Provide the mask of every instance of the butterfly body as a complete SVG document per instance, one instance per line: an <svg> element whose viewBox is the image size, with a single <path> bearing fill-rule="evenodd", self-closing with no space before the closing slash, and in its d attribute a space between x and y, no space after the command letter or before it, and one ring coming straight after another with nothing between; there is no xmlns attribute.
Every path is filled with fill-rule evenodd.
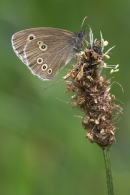
<svg viewBox="0 0 130 195"><path fill-rule="evenodd" d="M28 29L15 33L12 38L12 46L14 50L14 51L24 64L26 64L33 74L36 75L43 80L50 80L54 78L61 68L62 68L73 58L76 53L80 52L82 48L82 44L84 40L86 35L86 31L81 31L78 33L73 33L69 31L60 29L52 28L31 28L33 29Z"/></svg>

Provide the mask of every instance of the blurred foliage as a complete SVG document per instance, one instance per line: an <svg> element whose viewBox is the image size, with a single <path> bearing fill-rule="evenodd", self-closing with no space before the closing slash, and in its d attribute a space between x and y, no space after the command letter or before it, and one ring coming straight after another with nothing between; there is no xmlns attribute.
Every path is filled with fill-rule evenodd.
<svg viewBox="0 0 130 195"><path fill-rule="evenodd" d="M130 134L129 130L130 124L129 116L130 112L130 92L128 87L130 77L129 54L128 44L130 31L129 15L130 1L126 0L111 1L77 0L42 0L37 1L25 0L20 1L14 0L1 0L0 7L0 38L1 42L0 57L0 159L0 194L3 195L62 195L73 195L86 194L93 195L98 194L102 195L106 194L106 182L102 150L95 144L91 144L85 138L85 132L80 123L80 119L73 116L76 115L83 115L77 109L72 110L71 106L62 101L69 101L70 95L65 93L65 84L61 83L54 86L43 92L44 88L56 82L66 74L66 69L69 68L70 64L63 69L54 81L44 82L37 77L32 75L25 65L16 57L11 46L11 37L16 32L27 28L36 27L52 27L70 30L74 32L79 31L83 19L87 14L88 18L85 23L90 25L96 38L100 38L100 29L104 37L109 43L108 47L116 46L111 52L111 57L108 64L120 64L120 71L112 76L117 78L112 79L119 82L124 87L124 94L119 85L113 83L112 92L123 104L124 114L120 121L115 125L119 128L116 133L116 142L111 149L111 153L115 190L115 194L122 195L130 195L130 189L129 181L130 175L130 157L129 153L130 141ZM108 70L104 70L107 77L111 77Z"/></svg>

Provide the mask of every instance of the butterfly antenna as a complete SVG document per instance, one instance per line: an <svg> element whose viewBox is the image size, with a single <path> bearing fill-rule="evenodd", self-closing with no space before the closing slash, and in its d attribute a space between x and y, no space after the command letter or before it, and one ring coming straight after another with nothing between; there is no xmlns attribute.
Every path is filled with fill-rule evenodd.
<svg viewBox="0 0 130 195"><path fill-rule="evenodd" d="M56 82L49 86L43 89L43 91L44 91L49 88L59 83L64 81L66 79L61 79L60 81Z"/></svg>
<svg viewBox="0 0 130 195"><path fill-rule="evenodd" d="M87 16L85 17L84 18L81 25L81 29L83 29L83 25L85 21L87 18Z"/></svg>

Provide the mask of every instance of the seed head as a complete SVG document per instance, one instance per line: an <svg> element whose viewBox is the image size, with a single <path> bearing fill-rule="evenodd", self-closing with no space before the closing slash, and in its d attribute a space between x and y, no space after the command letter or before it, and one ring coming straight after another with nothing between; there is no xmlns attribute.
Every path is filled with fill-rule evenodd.
<svg viewBox="0 0 130 195"><path fill-rule="evenodd" d="M110 92L111 88L111 79L107 80L106 79L105 75L101 75L103 68L111 68L111 71L117 72L117 65L108 65L104 62L104 58L109 58L108 53L113 47L109 49L107 53L103 53L104 47L109 43L106 41L104 41L101 33L101 40L93 40L93 34L90 28L90 43L84 50L81 54L76 56L76 65L73 66L73 69L69 70L67 74L64 78L67 83L67 87L66 92L72 92L75 94L71 98L74 100L72 108L76 107L80 109L84 114L82 122L82 125L86 131L86 137L92 142L96 142L99 146L103 147L107 146L111 146L115 139L115 133L116 127L113 125L114 121L122 111L122 109L119 105L115 104L115 96Z"/></svg>

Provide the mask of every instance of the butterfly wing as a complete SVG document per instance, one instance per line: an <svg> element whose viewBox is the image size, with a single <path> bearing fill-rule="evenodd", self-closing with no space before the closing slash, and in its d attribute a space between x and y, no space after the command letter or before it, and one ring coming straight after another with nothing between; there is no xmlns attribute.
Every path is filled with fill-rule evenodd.
<svg viewBox="0 0 130 195"><path fill-rule="evenodd" d="M22 61L24 63L31 69L32 73L40 77L41 79L46 80L54 78L57 73L58 73L60 68L61 68L71 60L75 53L73 47L74 49L74 46L75 34L66 30L51 28L36 28L32 29L29 29L21 31L13 35L12 40L12 45L14 50L17 55ZM43 50L42 48L43 45Z"/></svg>
<svg viewBox="0 0 130 195"><path fill-rule="evenodd" d="M24 52L24 54L26 61L27 66L31 69L32 73L38 76L42 79L45 80L49 80L54 78L61 68L69 62L73 57L76 52L75 51L73 48L74 46L74 42L72 38L72 36L62 35L57 36L57 35L47 35L38 38L34 40L29 42L26 46Z"/></svg>

